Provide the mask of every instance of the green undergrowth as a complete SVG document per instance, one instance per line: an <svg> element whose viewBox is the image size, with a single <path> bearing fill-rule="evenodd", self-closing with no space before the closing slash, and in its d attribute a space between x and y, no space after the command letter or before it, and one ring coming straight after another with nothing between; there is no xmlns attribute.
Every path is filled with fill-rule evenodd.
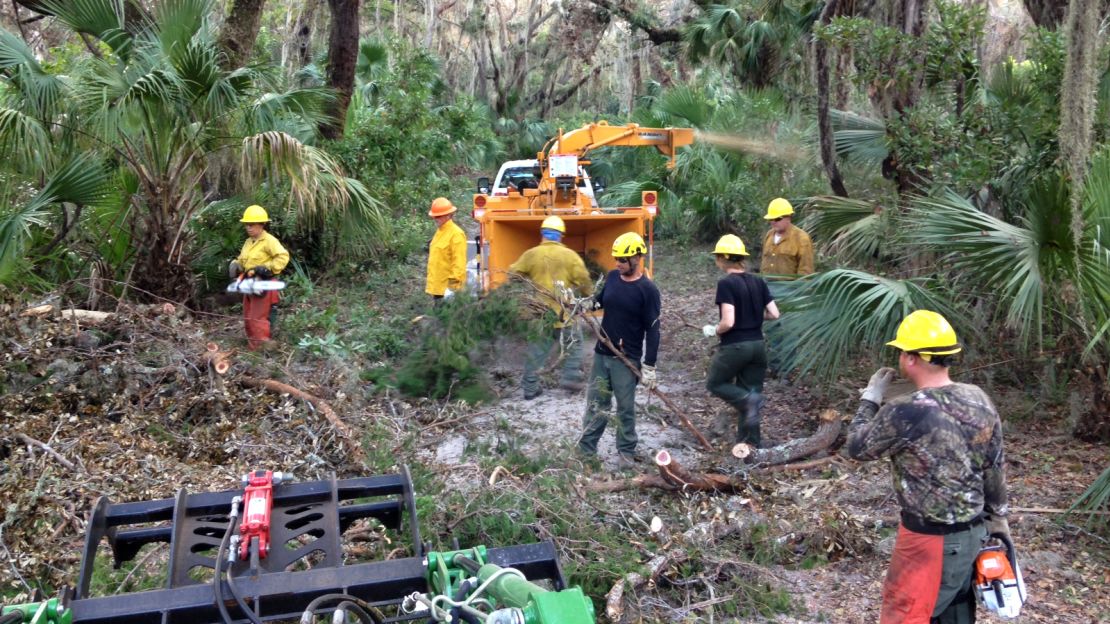
<svg viewBox="0 0 1110 624"><path fill-rule="evenodd" d="M437 399L448 398L474 404L489 400L492 396L486 369L496 355L495 344L499 339L534 337L545 327L544 319L528 311L521 303L521 293L513 287L503 287L479 299L463 293L433 306L414 323L416 335L409 339L407 355L394 367L378 367L364 372L363 379L375 383L378 388L395 388L408 395Z"/></svg>

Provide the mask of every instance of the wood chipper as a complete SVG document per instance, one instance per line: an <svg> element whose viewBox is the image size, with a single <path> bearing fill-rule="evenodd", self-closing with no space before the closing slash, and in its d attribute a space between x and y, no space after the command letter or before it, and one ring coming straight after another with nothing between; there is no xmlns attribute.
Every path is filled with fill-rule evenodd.
<svg viewBox="0 0 1110 624"><path fill-rule="evenodd" d="M528 249L538 244L540 225L548 215L562 217L567 229L562 243L582 255L586 262L608 270L616 267L610 253L612 243L621 233L634 232L644 237L648 247L646 267L650 275L653 270L653 222L658 210L658 193L643 191L640 206L603 209L597 205L593 192L603 185L589 179L584 167L590 163L586 158L592 150L608 146L654 147L670 158L667 168L674 168L676 149L693 143L694 131L688 128L645 128L635 124L613 125L600 121L557 136L548 141L535 160L505 163L492 186L487 178L478 179L478 193L474 195L472 216L480 225L477 259L478 286L485 292L507 281L509 267Z"/></svg>

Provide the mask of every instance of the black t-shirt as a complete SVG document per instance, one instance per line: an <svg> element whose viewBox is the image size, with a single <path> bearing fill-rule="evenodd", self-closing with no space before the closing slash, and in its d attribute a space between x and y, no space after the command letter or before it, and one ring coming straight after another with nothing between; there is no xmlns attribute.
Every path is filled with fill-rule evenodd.
<svg viewBox="0 0 1110 624"><path fill-rule="evenodd" d="M611 270L608 275L603 287L596 297L604 311L602 328L608 338L633 362L639 362L642 356L644 365L655 366L660 336L661 295L655 284L645 276L630 283L622 279L618 270ZM595 352L604 355L615 355L599 340L595 347ZM646 337L646 351L644 346Z"/></svg>
<svg viewBox="0 0 1110 624"><path fill-rule="evenodd" d="M715 302L719 308L720 304L732 304L735 309L735 317L733 327L719 337L721 344L731 344L745 341L762 340L762 330L763 316L766 305L774 300L765 280L748 273L730 273L718 281Z"/></svg>

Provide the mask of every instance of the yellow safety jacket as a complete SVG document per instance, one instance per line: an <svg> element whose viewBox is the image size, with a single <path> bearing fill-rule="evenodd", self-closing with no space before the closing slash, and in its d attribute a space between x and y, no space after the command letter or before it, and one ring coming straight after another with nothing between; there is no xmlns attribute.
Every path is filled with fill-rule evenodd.
<svg viewBox="0 0 1110 624"><path fill-rule="evenodd" d="M429 247L429 256L427 268L426 293L435 296L443 296L447 288L456 291L461 290L466 280L467 243L464 231L452 220L447 220L437 231L433 237Z"/></svg>
<svg viewBox="0 0 1110 624"><path fill-rule="evenodd" d="M290 254L276 238L266 230L257 239L247 238L237 259L238 263L244 272L258 267L264 266L272 271L276 276L288 265L290 258Z"/></svg>
<svg viewBox="0 0 1110 624"><path fill-rule="evenodd" d="M805 231L792 224L778 243L774 243L774 229L769 230L764 238L762 252L761 271L762 275L776 275L789 276L806 275L814 273L814 251L811 239Z"/></svg>
<svg viewBox="0 0 1110 624"><path fill-rule="evenodd" d="M510 271L526 277L555 298L545 296L541 297L543 303L554 311L559 318L554 327L563 327L567 319L562 318L563 309L559 302L563 299L563 295L555 285L559 281L565 287L582 297L593 293L593 286L583 260L579 255L559 242L545 241L539 245L529 249L514 263L510 267Z"/></svg>

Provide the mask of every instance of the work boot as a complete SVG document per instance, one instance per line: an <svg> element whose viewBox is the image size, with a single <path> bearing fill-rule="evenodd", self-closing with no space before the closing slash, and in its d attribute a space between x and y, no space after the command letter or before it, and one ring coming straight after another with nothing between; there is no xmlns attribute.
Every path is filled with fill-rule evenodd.
<svg viewBox="0 0 1110 624"><path fill-rule="evenodd" d="M635 470L637 467L637 463L635 455L620 453L619 452L617 460L617 466L618 470Z"/></svg>
<svg viewBox="0 0 1110 624"><path fill-rule="evenodd" d="M523 394L525 400L532 400L542 395L543 393L542 387L534 390L524 390L524 396Z"/></svg>
<svg viewBox="0 0 1110 624"><path fill-rule="evenodd" d="M559 387L573 393L581 392L585 387L585 380L566 379L560 380Z"/></svg>
<svg viewBox="0 0 1110 624"><path fill-rule="evenodd" d="M761 441L761 430L760 413L764 401L763 396L759 393L751 393L746 398L742 418L738 424L738 429L737 442L747 442L758 449Z"/></svg>

